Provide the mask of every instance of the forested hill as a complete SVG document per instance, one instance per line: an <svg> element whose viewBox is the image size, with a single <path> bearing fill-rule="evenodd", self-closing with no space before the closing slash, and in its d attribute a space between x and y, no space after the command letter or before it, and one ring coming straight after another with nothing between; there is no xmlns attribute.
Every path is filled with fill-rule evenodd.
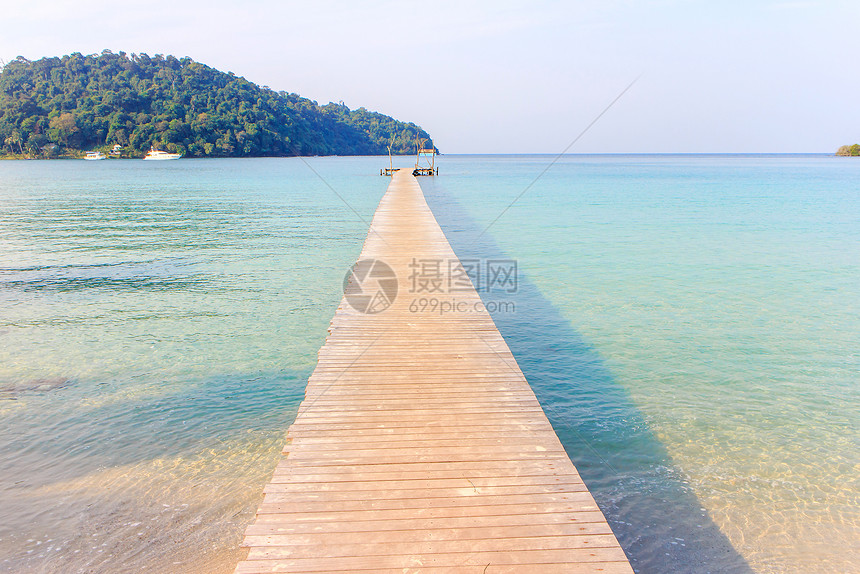
<svg viewBox="0 0 860 574"><path fill-rule="evenodd" d="M385 154L392 137L394 153L414 153L416 136L430 138L419 126L361 108L352 110L341 104L321 105L292 93L276 92L229 73L221 72L191 59L105 51L98 55L75 54L32 61L20 57L6 64L0 73L0 141L2 153L36 157L74 155L81 150L107 149L118 143L124 146L124 155L140 157L153 146L195 157L234 157L312 155L364 155Z"/></svg>
<svg viewBox="0 0 860 574"><path fill-rule="evenodd" d="M860 144L855 144L851 145L846 145L842 146L837 150L836 155L841 156L852 156L856 157L860 156Z"/></svg>

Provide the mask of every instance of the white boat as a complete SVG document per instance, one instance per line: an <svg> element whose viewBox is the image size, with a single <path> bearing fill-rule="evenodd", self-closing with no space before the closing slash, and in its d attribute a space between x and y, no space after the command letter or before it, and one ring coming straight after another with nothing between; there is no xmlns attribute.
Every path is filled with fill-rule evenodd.
<svg viewBox="0 0 860 574"><path fill-rule="evenodd" d="M91 161L102 160L108 159L104 153L97 151L85 152L87 153L83 159Z"/></svg>
<svg viewBox="0 0 860 574"><path fill-rule="evenodd" d="M158 150L152 147L150 151L145 155L144 160L175 160L180 158L182 154L175 153L171 153L164 151Z"/></svg>

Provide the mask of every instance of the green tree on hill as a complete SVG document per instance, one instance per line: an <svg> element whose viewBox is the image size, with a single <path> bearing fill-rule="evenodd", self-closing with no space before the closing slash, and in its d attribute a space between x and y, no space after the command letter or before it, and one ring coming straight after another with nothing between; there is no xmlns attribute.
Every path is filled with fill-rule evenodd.
<svg viewBox="0 0 860 574"><path fill-rule="evenodd" d="M850 146L846 145L840 147L836 153L836 155L841 156L860 156L860 144L855 144Z"/></svg>
<svg viewBox="0 0 860 574"><path fill-rule="evenodd" d="M361 108L353 111L341 104L320 105L295 94L263 88L231 73L224 73L187 58L158 55L115 53L106 50L99 55L76 54L33 61L20 57L0 68L0 141L7 153L38 155L123 146L129 155L141 156L152 146L196 157L212 156L229 157L313 155L366 155L387 154L387 144L394 139L393 153L414 153L415 137L429 138L421 127Z"/></svg>

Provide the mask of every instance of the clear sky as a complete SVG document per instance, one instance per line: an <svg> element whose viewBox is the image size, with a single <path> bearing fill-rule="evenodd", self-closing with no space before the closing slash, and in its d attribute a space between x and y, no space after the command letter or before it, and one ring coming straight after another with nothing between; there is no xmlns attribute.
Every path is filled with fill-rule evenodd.
<svg viewBox="0 0 860 574"><path fill-rule="evenodd" d="M351 108L364 107L422 125L443 153L558 153L637 76L640 80L569 152L833 152L839 145L860 142L860 1L674 0L496 1L440 0L425 3L369 0L363 2L248 0L197 0L82 3L65 0L0 0L0 58L8 61L19 55L32 59L78 52L117 51L186 56L277 90L287 90L324 103L341 100Z"/></svg>

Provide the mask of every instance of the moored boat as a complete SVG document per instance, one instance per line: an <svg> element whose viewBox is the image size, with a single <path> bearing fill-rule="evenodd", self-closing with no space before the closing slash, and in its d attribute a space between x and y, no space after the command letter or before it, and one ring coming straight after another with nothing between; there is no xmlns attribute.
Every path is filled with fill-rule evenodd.
<svg viewBox="0 0 860 574"><path fill-rule="evenodd" d="M86 152L86 154L83 159L91 161L100 160L104 160L108 157L105 154L99 151Z"/></svg>
<svg viewBox="0 0 860 574"><path fill-rule="evenodd" d="M172 153L155 149L153 146L150 151L145 155L144 160L173 160L181 158L181 154L176 153Z"/></svg>

